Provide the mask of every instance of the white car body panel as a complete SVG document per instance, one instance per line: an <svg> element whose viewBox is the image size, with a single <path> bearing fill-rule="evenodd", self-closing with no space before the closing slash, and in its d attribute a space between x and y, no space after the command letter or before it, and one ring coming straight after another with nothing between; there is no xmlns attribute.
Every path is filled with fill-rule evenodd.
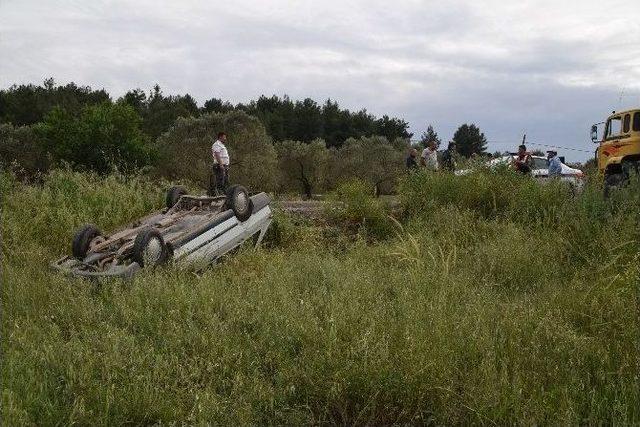
<svg viewBox="0 0 640 427"><path fill-rule="evenodd" d="M576 188L580 189L584 186L583 172L578 169L572 168L563 163L561 163L562 172L561 173L560 179L569 183ZM489 169L494 168L500 165L510 165L515 158L515 156L503 156L498 158L490 160L485 164ZM549 180L548 168L532 168L531 175L535 178L543 182ZM534 163L544 163L548 164L547 158L540 156L532 156ZM473 172L473 169L463 169L455 172L456 175L466 175Z"/></svg>
<svg viewBox="0 0 640 427"><path fill-rule="evenodd" d="M173 208L159 212L155 212L129 224L110 236L96 237L107 241L96 244L82 260L66 256L52 263L53 268L64 273L84 277L114 277L129 278L142 268L131 256L135 237L143 230L153 228L159 232L174 262L178 265L206 265L214 263L219 258L252 238L255 245L260 245L272 221L272 212L269 205L270 199L264 192L251 196L251 214L242 221L235 215L233 210L226 207L224 197L206 197L183 195Z"/></svg>

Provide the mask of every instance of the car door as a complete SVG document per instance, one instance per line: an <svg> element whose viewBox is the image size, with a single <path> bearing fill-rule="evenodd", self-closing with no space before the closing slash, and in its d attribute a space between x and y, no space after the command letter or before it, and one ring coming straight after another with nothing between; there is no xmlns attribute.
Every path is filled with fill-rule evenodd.
<svg viewBox="0 0 640 427"><path fill-rule="evenodd" d="M532 176L538 180L542 182L546 182L549 178L548 174L548 170L549 162L546 158L540 157L533 157L532 160L533 165L532 168Z"/></svg>

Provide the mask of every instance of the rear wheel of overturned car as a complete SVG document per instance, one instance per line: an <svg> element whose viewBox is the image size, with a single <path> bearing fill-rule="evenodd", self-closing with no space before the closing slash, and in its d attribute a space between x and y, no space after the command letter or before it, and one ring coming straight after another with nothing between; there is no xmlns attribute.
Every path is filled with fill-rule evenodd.
<svg viewBox="0 0 640 427"><path fill-rule="evenodd" d="M241 221L246 221L251 216L253 208L253 204L246 188L240 185L233 185L227 190L226 199L226 203L228 208L233 210L236 217Z"/></svg>
<svg viewBox="0 0 640 427"><path fill-rule="evenodd" d="M100 230L95 226L91 224L86 224L77 231L74 236L72 243L72 253L74 257L81 260L85 258L86 255L90 248L90 244L92 240L101 235Z"/></svg>
<svg viewBox="0 0 640 427"><path fill-rule="evenodd" d="M133 251L133 259L142 267L154 267L165 263L168 259L170 255L170 251L159 231L152 228L148 228L139 232L134 242Z"/></svg>
<svg viewBox="0 0 640 427"><path fill-rule="evenodd" d="M166 208L171 209L179 201L181 196L188 194L187 189L183 186L173 186L167 191L166 200Z"/></svg>

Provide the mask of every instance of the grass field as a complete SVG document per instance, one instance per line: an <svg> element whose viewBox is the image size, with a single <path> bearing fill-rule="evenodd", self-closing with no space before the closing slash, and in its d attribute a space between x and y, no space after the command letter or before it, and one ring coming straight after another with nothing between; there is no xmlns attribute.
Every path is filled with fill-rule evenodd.
<svg viewBox="0 0 640 427"><path fill-rule="evenodd" d="M152 183L143 177L97 176L56 170L37 186L22 185L6 174L0 177L2 200L2 422L6 425L101 425L171 423L262 424L640 424L640 336L639 332L640 194L637 187L603 201L596 183L577 196L561 185L540 186L529 180L507 174L474 174L463 177L416 174L403 179L399 193L403 210L395 222L387 217L387 206L367 196L358 182L344 184L333 196L346 204L328 215L331 221L322 227L278 212L265 248L244 250L200 276L173 267L144 273L129 282L112 281L96 285L55 275L47 267L49 261L68 252L74 228L89 221L107 231L161 206L167 183Z"/></svg>

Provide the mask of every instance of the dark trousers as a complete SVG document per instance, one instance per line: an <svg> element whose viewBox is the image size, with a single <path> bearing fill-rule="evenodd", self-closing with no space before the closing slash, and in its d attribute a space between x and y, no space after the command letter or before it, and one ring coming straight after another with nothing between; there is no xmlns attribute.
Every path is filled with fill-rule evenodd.
<svg viewBox="0 0 640 427"><path fill-rule="evenodd" d="M223 165L214 164L210 181L209 190L209 195L224 195L228 187L229 183L229 166Z"/></svg>

